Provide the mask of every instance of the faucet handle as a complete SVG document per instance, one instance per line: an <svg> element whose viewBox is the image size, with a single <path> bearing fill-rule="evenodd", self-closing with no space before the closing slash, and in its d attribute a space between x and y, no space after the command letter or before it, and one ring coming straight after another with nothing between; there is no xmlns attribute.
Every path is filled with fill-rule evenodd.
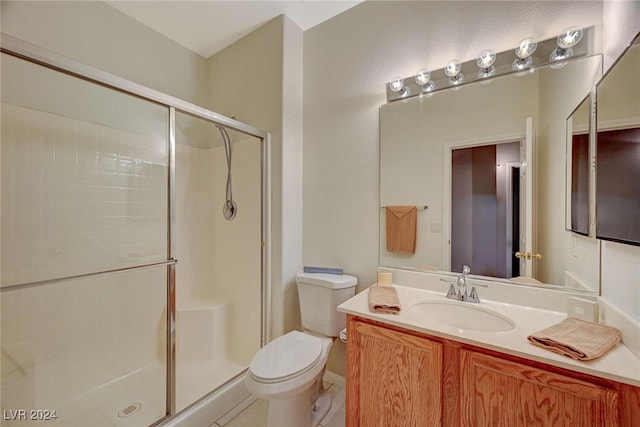
<svg viewBox="0 0 640 427"><path fill-rule="evenodd" d="M463 266L462 274L466 275L470 273L470 267L466 265Z"/></svg>
<svg viewBox="0 0 640 427"><path fill-rule="evenodd" d="M454 283L452 282L446 295L446 298L453 299L458 299L458 298Z"/></svg>
<svg viewBox="0 0 640 427"><path fill-rule="evenodd" d="M454 281L441 278L440 279L441 282L445 282L450 284L448 291L446 295L446 298L453 299L457 299L457 294L455 286L455 281Z"/></svg>
<svg viewBox="0 0 640 427"><path fill-rule="evenodd" d="M479 303L480 301L476 291L476 286L485 287L483 288L488 288L488 285L484 284L471 284L471 290L467 298L467 302Z"/></svg>

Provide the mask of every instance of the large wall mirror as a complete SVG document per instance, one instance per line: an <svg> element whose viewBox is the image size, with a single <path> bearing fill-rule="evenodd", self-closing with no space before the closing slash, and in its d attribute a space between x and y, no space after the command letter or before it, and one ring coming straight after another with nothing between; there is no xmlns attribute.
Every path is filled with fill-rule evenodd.
<svg viewBox="0 0 640 427"><path fill-rule="evenodd" d="M541 67L532 72L508 75L411 99L389 103L380 108L380 265L389 267L461 272L463 264L470 266L472 274L543 286L559 286L599 293L599 244L596 239L566 230L567 147L566 142L567 118L594 88L602 73L601 55L572 60L559 67ZM387 210L403 206L418 206L413 253L387 250Z"/></svg>

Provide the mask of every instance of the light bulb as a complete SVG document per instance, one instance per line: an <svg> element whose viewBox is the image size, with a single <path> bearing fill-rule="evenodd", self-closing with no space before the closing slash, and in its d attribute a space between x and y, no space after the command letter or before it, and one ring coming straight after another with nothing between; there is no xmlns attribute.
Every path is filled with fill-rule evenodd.
<svg viewBox="0 0 640 427"><path fill-rule="evenodd" d="M430 82L431 76L431 75L429 71L425 69L421 69L415 77L415 81L418 85L423 86Z"/></svg>
<svg viewBox="0 0 640 427"><path fill-rule="evenodd" d="M389 84L389 87L392 92L398 92L402 90L404 86L404 81L402 78L398 77L394 77Z"/></svg>
<svg viewBox="0 0 640 427"><path fill-rule="evenodd" d="M568 58L572 56L573 54L573 49L570 47L566 48L559 48L551 52L550 57L549 56L550 61L560 61Z"/></svg>
<svg viewBox="0 0 640 427"><path fill-rule="evenodd" d="M579 43L583 35L583 30L576 27L571 27L563 31L563 33L557 37L557 48L551 52L549 60L557 63L551 66L551 68L558 69L563 67L567 64L558 62L573 56L573 51L572 47Z"/></svg>
<svg viewBox="0 0 640 427"><path fill-rule="evenodd" d="M513 70L523 70L529 68L533 65L533 60L530 56L523 59L517 58L513 61L512 66Z"/></svg>
<svg viewBox="0 0 640 427"><path fill-rule="evenodd" d="M436 84L434 81L430 80L424 85L422 85L421 90L421 94L427 94L431 92L436 88Z"/></svg>
<svg viewBox="0 0 640 427"><path fill-rule="evenodd" d="M570 48L578 44L581 40L583 36L583 30L574 26L569 28L565 29L563 33L558 36L557 40L557 44L559 48L566 49Z"/></svg>
<svg viewBox="0 0 640 427"><path fill-rule="evenodd" d="M462 68L462 65L460 61L456 59L451 59L453 60L448 61L444 69L444 73L449 77L449 85L458 85L464 81L464 76L461 72Z"/></svg>
<svg viewBox="0 0 640 427"><path fill-rule="evenodd" d="M449 77L454 77L458 75L461 71L462 67L462 65L460 61L456 59L451 59L453 60L448 61L444 69L445 74Z"/></svg>
<svg viewBox="0 0 640 427"><path fill-rule="evenodd" d="M482 69L486 69L490 67L495 63L496 59L496 55L494 51L490 49L485 49L487 50L482 51L477 59L477 63L478 67Z"/></svg>
<svg viewBox="0 0 640 427"><path fill-rule="evenodd" d="M479 68L478 74L478 78L486 78L494 75L496 71L493 65L496 60L496 55L494 51L490 49L482 51L476 61Z"/></svg>
<svg viewBox="0 0 640 427"><path fill-rule="evenodd" d="M519 45L515 50L516 56L521 59L524 59L531 56L535 52L537 48L537 42L532 38L526 38L521 41Z"/></svg>

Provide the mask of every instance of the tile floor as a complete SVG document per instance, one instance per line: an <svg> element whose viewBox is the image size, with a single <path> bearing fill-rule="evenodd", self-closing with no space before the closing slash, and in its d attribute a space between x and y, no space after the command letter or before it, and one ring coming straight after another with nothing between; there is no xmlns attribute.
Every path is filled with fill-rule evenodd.
<svg viewBox="0 0 640 427"><path fill-rule="evenodd" d="M210 427L261 427L266 426L268 407L268 401L260 399L252 398L245 402L245 408L239 413L231 414L220 419ZM344 377L339 376L328 371L324 377L324 383L325 389L332 395L332 405L329 412L322 421L320 427L344 427L345 423L345 409L346 383Z"/></svg>

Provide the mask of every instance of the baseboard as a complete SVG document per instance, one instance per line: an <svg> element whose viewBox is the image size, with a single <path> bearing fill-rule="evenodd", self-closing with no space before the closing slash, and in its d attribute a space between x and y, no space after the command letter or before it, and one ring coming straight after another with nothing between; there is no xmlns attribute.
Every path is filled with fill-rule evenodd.
<svg viewBox="0 0 640 427"><path fill-rule="evenodd" d="M343 389L346 389L346 378L330 371L326 371L323 378L325 382L333 384Z"/></svg>

